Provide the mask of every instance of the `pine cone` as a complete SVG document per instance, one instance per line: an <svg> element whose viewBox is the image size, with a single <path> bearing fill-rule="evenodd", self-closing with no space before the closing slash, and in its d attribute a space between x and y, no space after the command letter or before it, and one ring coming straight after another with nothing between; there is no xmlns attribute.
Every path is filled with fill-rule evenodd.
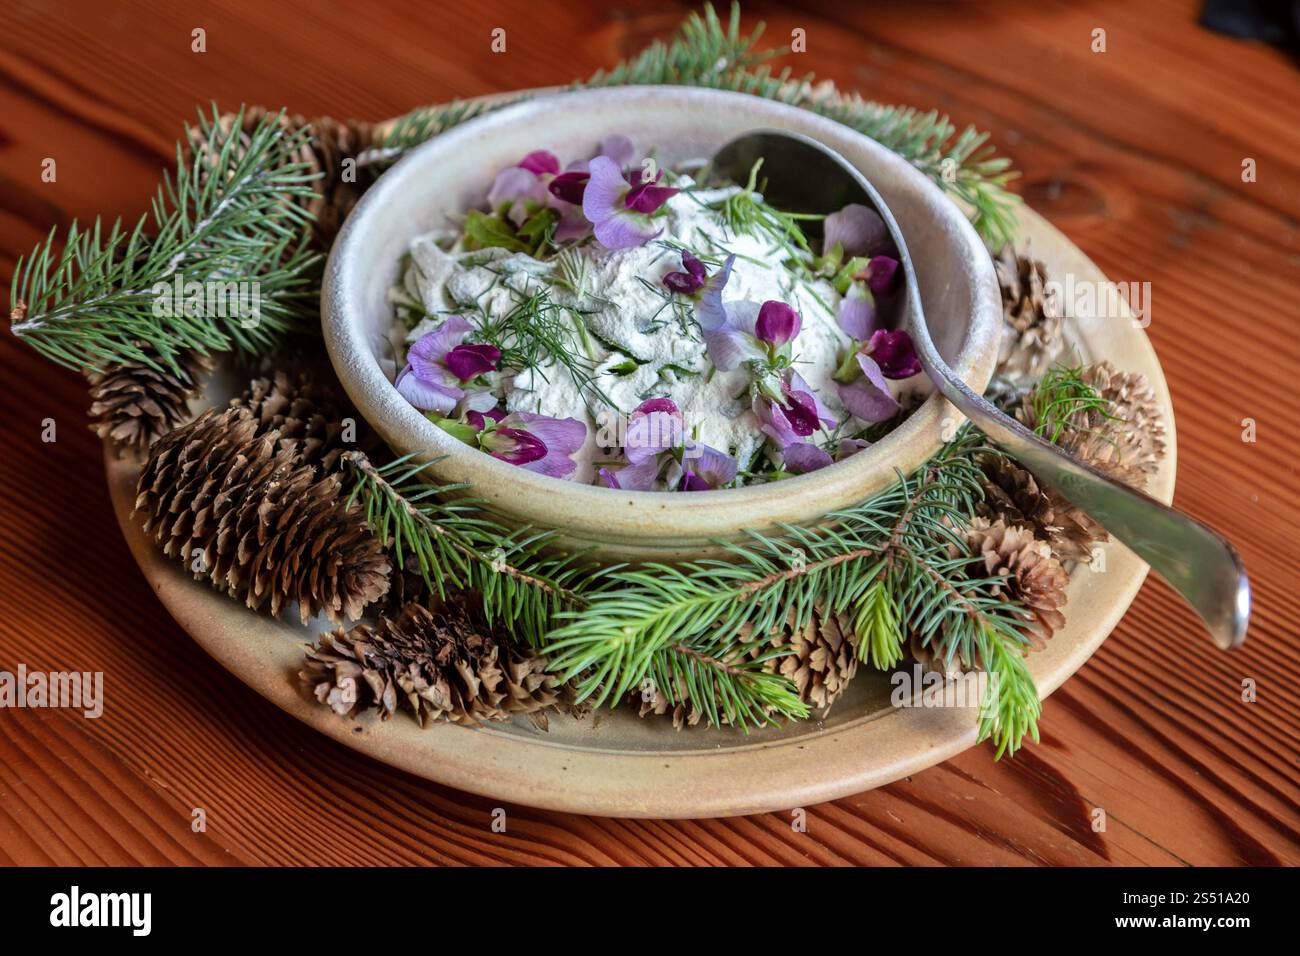
<svg viewBox="0 0 1300 956"><path fill-rule="evenodd" d="M999 595L1004 591L1011 597L1020 601L1033 616L1033 624L1029 632L1031 650L1041 649L1052 635L1065 624L1065 617L1060 608L1066 604L1069 577L1046 543L1035 538L1031 530L998 520L993 522L975 517L965 533L970 556L982 558L984 576L1002 578L1004 582L993 589L993 595Z"/></svg>
<svg viewBox="0 0 1300 956"><path fill-rule="evenodd" d="M909 653L925 670L939 673L949 679L958 677L972 670L973 664L955 651L949 659L946 648L942 648L936 641L924 642L920 634L913 630L909 634Z"/></svg>
<svg viewBox="0 0 1300 956"><path fill-rule="evenodd" d="M794 627L795 610L791 607L784 627L748 649L748 657L752 660L776 648L783 648L787 653L766 660L761 668L768 673L779 673L792 682L800 699L825 714L856 673L859 655L845 616L828 614L815 606L808 622L800 630ZM640 716L667 714L671 708L674 726L679 730L684 725L695 726L703 716L703 711L690 701L684 685L678 684L676 697L678 704L671 705L666 695L656 687L634 692L640 703ZM737 635L737 655L750 640L751 631L746 628Z"/></svg>
<svg viewBox="0 0 1300 956"><path fill-rule="evenodd" d="M318 699L345 717L363 709L378 708L385 720L404 704L420 725L439 720L471 725L509 719L515 715L537 715L552 707L567 708L572 701L572 689L546 670L546 660L532 649L514 645L501 629L489 627L467 597L460 596L433 610L419 604L408 604L397 618L382 617L376 626L361 625L322 636L319 646L309 651L300 677Z"/></svg>
<svg viewBox="0 0 1300 956"><path fill-rule="evenodd" d="M1060 355L1064 346L1063 333L1064 323L1063 312L1057 296L1047 291L1045 266L1041 261L1017 254L1013 247L1008 244L995 259L994 263L1001 290L1004 318L999 354L997 373L1014 381L1037 381Z"/></svg>
<svg viewBox="0 0 1300 956"><path fill-rule="evenodd" d="M188 400L199 395L204 380L212 368L212 362L207 356L195 351L184 351L176 357L178 368L174 371L158 360L162 368L154 368L139 362L113 366L100 373L91 373L88 378L92 403L88 413L95 421L94 428L101 439L108 438L121 449L143 453L153 442L189 417Z"/></svg>
<svg viewBox="0 0 1300 956"><path fill-rule="evenodd" d="M300 114L280 114L279 125L288 132L296 132L310 126L310 133L290 159L305 164L307 173L323 173L311 183L314 195L302 204L315 219L313 234L316 245L322 249L328 249L345 219L375 177L364 167L353 166L344 170L344 160L355 160L375 142L375 130L371 124L358 121L339 121L329 117L320 117L309 121ZM272 111L253 105L244 110L241 129L246 138ZM239 114L223 114L220 121L224 129L230 130ZM202 140L196 129L190 129L191 144L198 147ZM345 174L353 181L344 181Z"/></svg>
<svg viewBox="0 0 1300 956"><path fill-rule="evenodd" d="M1108 540L1108 534L1095 520L1069 502L1052 488L1039 485L1033 474L1008 457L993 453L979 456L978 461L984 476L985 501L976 507L979 516L1029 528L1039 540L1046 541L1059 561L1091 562L1093 546Z"/></svg>
<svg viewBox="0 0 1300 956"><path fill-rule="evenodd" d="M332 620L353 619L388 590L390 564L357 504L345 504L341 479L333 474L318 479L315 468L301 461L298 444L274 429L264 433L248 408L234 407L223 410L212 409L156 442L139 479L136 510L145 513L145 527L168 555L184 562L218 588L240 597L252 609L269 602L273 616L296 600L303 623L322 611Z"/></svg>
<svg viewBox="0 0 1300 956"><path fill-rule="evenodd" d="M356 418L337 389L322 385L304 374L292 380L286 373L278 372L273 379L261 378L253 381L241 396L231 401L230 406L247 408L258 424L258 435L277 430L281 439L295 443L301 463L320 467L321 474L338 470L341 454L357 445L344 440L344 420L349 419L355 424Z"/></svg>
<svg viewBox="0 0 1300 956"><path fill-rule="evenodd" d="M1157 470L1165 448L1165 425L1158 401L1146 377L1140 374L1117 372L1107 360L1081 369L1080 378L1095 390L1108 403L1109 417L1097 410L1083 410L1070 417L1056 443L1080 459L1113 477L1139 489L1144 488L1150 476ZM1030 391L1021 404L1016 416L1028 427L1034 430L1039 423L1034 407L1034 392Z"/></svg>

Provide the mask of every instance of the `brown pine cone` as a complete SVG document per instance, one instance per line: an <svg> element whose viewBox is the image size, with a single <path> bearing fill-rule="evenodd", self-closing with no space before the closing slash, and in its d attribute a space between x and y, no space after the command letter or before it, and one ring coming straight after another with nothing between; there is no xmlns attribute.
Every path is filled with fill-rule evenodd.
<svg viewBox="0 0 1300 956"><path fill-rule="evenodd" d="M357 447L354 436L344 434L345 421L350 421L354 431L358 420L338 388L320 384L306 374L293 377L278 371L273 379L261 378L252 381L243 394L230 402L231 407L246 407L258 424L258 434L276 430L283 440L295 443L301 463L319 466L321 473L337 472L343 452Z"/></svg>
<svg viewBox="0 0 1300 956"><path fill-rule="evenodd" d="M109 439L122 451L144 452L153 442L189 417L189 400L199 396L204 381L212 368L212 362L207 356L195 351L184 351L176 357L178 368L173 370L155 356L162 368L153 368L141 362L118 365L88 376L92 404L88 413L95 422L93 427L101 439Z"/></svg>
<svg viewBox="0 0 1300 956"><path fill-rule="evenodd" d="M1065 625L1065 617L1061 610L1066 603L1069 577L1046 543L1036 539L1031 529L976 517L965 532L970 556L982 558L982 576L1002 578L1002 582L992 590L995 596L1005 592L1022 603L1034 619L1028 631L1031 650L1041 649L1057 630Z"/></svg>
<svg viewBox="0 0 1300 956"><path fill-rule="evenodd" d="M1001 290L1004 318L997 370L998 374L1012 381L1029 382L1038 380L1062 353L1064 346L1064 321L1062 308L1056 296L1049 293L1046 287L1047 278L1043 262L1019 254L1008 244L995 258L994 263Z"/></svg>
<svg viewBox="0 0 1300 956"><path fill-rule="evenodd" d="M401 706L410 711L420 725L439 720L470 725L510 719L513 715L538 715L549 709L571 707L572 689L546 670L546 660L533 649L515 645L501 629L488 626L474 601L461 595L432 610L420 604L408 604L397 618L382 617L376 626L364 624L322 635L320 644L307 653L305 668L298 675L318 699L345 717L364 709L377 708L386 720Z"/></svg>
<svg viewBox="0 0 1300 956"><path fill-rule="evenodd" d="M1070 417L1056 443L1082 460L1115 478L1140 489L1145 487L1150 475L1157 470L1165 448L1165 424L1155 392L1142 374L1117 372L1107 360L1081 369L1080 378L1094 389L1108 403L1109 417L1098 410L1083 410ZM1040 424L1034 405L1035 392L1031 391L1021 403L1016 416L1028 427L1033 430Z"/></svg>
<svg viewBox="0 0 1300 956"><path fill-rule="evenodd" d="M925 670L942 674L946 678L955 678L973 669L972 662L955 652L950 656L940 640L923 641L921 635L912 630L909 635L909 651L913 659L922 665Z"/></svg>
<svg viewBox="0 0 1300 956"><path fill-rule="evenodd" d="M301 462L296 444L273 429L263 433L248 408L234 407L223 410L212 409L156 442L139 478L136 510L145 513L145 527L166 554L184 562L197 577L206 577L215 587L240 597L252 609L269 603L272 615L296 601L303 623L320 612L337 621L357 618L365 607L385 595L389 585L390 563L356 502L348 505L340 477L332 474L319 479L313 466Z"/></svg>
<svg viewBox="0 0 1300 956"><path fill-rule="evenodd" d="M1008 457L993 453L979 456L978 461L984 476L985 501L977 507L977 514L982 517L1001 520L1010 525L1021 525L1031 529L1037 538L1048 543L1058 560L1091 562L1093 546L1108 540L1108 534L1095 520L1069 502L1052 488L1039 485L1033 474Z"/></svg>

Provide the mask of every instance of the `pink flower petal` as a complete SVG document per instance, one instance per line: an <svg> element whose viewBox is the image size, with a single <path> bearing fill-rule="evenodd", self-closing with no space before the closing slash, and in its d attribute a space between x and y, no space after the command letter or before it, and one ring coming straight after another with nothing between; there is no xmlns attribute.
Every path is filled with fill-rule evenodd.
<svg viewBox="0 0 1300 956"><path fill-rule="evenodd" d="M517 165L519 167L537 175L548 174L557 174L560 170L560 164L558 158L547 150L538 150L528 153Z"/></svg>
<svg viewBox="0 0 1300 956"><path fill-rule="evenodd" d="M663 465L660 456L652 455L639 462L626 465L615 473L618 488L625 490L648 491L653 489Z"/></svg>
<svg viewBox="0 0 1300 956"><path fill-rule="evenodd" d="M451 413L464 393L462 389L454 386L421 379L409 366L399 375L395 384L398 391L412 406L423 411L431 411L445 415Z"/></svg>
<svg viewBox="0 0 1300 956"><path fill-rule="evenodd" d="M539 465L548 455L548 448L543 440L525 430L504 426L499 426L480 439L483 449L493 456L516 466Z"/></svg>
<svg viewBox="0 0 1300 956"><path fill-rule="evenodd" d="M675 415L679 415L680 411L674 402L670 399L666 397L658 397L645 400L638 406L634 413L649 414L653 412L665 412Z"/></svg>
<svg viewBox="0 0 1300 956"><path fill-rule="evenodd" d="M680 189L649 184L643 184L634 187L629 190L624 200L626 208L644 214L650 214L656 211L673 196L679 193Z"/></svg>
<svg viewBox="0 0 1300 956"><path fill-rule="evenodd" d="M783 389L788 396L799 396L801 401L811 405L812 410L818 421L826 428L833 428L837 423L835 416L820 400L810 385L793 369L789 369L785 374L786 378L783 384Z"/></svg>
<svg viewBox="0 0 1300 956"><path fill-rule="evenodd" d="M855 256L867 255L888 241L888 233L883 220L875 211L862 204L849 204L837 212L827 216L824 222L824 252L829 253L837 244L841 247L846 260Z"/></svg>
<svg viewBox="0 0 1300 956"><path fill-rule="evenodd" d="M563 201L571 204L580 206L583 202L585 189L590 177L586 171L570 171L558 175L550 183L548 187L550 194Z"/></svg>
<svg viewBox="0 0 1300 956"><path fill-rule="evenodd" d="M801 436L795 431L781 406L775 402L756 396L753 403L753 409L760 422L760 430L771 439L779 447L795 444L801 440Z"/></svg>
<svg viewBox="0 0 1300 956"><path fill-rule="evenodd" d="M650 222L627 216L615 215L595 224L593 231L597 239L607 250L618 250L636 247L644 244L661 234L663 228L656 228ZM586 203L584 198L584 215Z"/></svg>
<svg viewBox="0 0 1300 956"><path fill-rule="evenodd" d="M530 434L545 444L546 454L542 459L525 464L526 468L552 477L566 478L573 474L577 467L571 456L582 448L587 438L587 426L581 421L570 418L562 419L526 412L518 412L502 421L509 422L511 417L517 417L524 425Z"/></svg>
<svg viewBox="0 0 1300 956"><path fill-rule="evenodd" d="M888 382L875 361L859 352L856 357L864 376L854 380L851 384L838 386L839 398L846 409L861 420L874 423L886 420L894 415L900 407L889 388Z"/></svg>
<svg viewBox="0 0 1300 956"><path fill-rule="evenodd" d="M722 302L722 295L731 273L735 259L735 255L729 255L720 270L708 279L694 309L697 320L703 330L708 331L723 328L727 323L727 312Z"/></svg>
<svg viewBox="0 0 1300 956"><path fill-rule="evenodd" d="M889 292L895 283L900 265L899 261L891 256L879 255L870 259L867 269L867 285L874 294L883 294Z"/></svg>
<svg viewBox="0 0 1300 956"><path fill-rule="evenodd" d="M907 378L922 372L922 367L909 334L903 330L894 331L880 330L872 334L867 350L886 378L895 379Z"/></svg>
<svg viewBox="0 0 1300 956"><path fill-rule="evenodd" d="M447 353L457 346L471 330L470 322L458 315L453 315L444 320L436 329L420 337L409 349L407 359L415 373L426 380L441 373L441 364Z"/></svg>
<svg viewBox="0 0 1300 956"><path fill-rule="evenodd" d="M462 382L468 381L484 373L496 370L501 354L498 348L489 344L461 344L452 349L445 357L445 365Z"/></svg>
<svg viewBox="0 0 1300 956"><path fill-rule="evenodd" d="M624 209L623 198L629 188L617 164L609 157L599 156L590 162L590 176L582 197L583 213L589 221L598 226Z"/></svg>
<svg viewBox="0 0 1300 956"><path fill-rule="evenodd" d="M833 463L831 455L820 447L805 441L785 446L782 450L785 470L797 474L801 474L817 470Z"/></svg>
<svg viewBox="0 0 1300 956"><path fill-rule="evenodd" d="M837 309L837 322L844 332L856 341L866 341L875 329L877 317L874 298L866 285L856 281L851 283L847 292L840 302Z"/></svg>
<svg viewBox="0 0 1300 956"><path fill-rule="evenodd" d="M755 327L755 335L761 341L777 345L781 345L791 341L797 336L801 328L801 315L786 303L774 300L768 300L763 303L758 312Z"/></svg>
<svg viewBox="0 0 1300 956"><path fill-rule="evenodd" d="M635 157L635 149L631 140L626 136L619 134L613 134L601 140L598 150L600 155L610 158L621 167L629 165Z"/></svg>
<svg viewBox="0 0 1300 956"><path fill-rule="evenodd" d="M629 463L637 464L666 450L674 448L683 443L684 432L681 417L674 406L671 410L653 410L647 413L633 415L628 425L624 439L624 454Z"/></svg>
<svg viewBox="0 0 1300 956"><path fill-rule="evenodd" d="M735 479L738 469L736 460L723 452L698 442L691 442L684 447L683 456L684 475L680 490L707 490L725 486Z"/></svg>

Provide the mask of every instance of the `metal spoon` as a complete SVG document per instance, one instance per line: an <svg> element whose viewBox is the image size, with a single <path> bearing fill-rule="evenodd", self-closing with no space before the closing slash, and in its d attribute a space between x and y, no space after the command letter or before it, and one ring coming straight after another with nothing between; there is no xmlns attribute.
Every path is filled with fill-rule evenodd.
<svg viewBox="0 0 1300 956"><path fill-rule="evenodd" d="M1039 437L984 399L958 378L936 350L924 316L915 271L899 227L880 195L857 169L836 152L805 136L776 130L758 130L731 141L712 158L712 169L722 176L743 183L761 157L766 198L778 207L792 212L831 213L852 202L873 207L883 219L899 254L905 281L907 325L923 367L942 394L991 439L1125 543L1186 599L1202 618L1216 645L1225 650L1239 646L1245 639L1250 609L1250 588L1242 561L1231 545L1211 528L1105 475Z"/></svg>

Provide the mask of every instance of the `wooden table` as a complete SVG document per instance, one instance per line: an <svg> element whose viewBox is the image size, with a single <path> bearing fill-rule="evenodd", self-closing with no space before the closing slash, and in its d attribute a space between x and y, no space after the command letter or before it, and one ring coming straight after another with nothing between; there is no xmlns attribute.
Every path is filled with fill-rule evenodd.
<svg viewBox="0 0 1300 956"><path fill-rule="evenodd" d="M1144 3L750 6L777 40L802 26L809 51L789 61L880 100L938 108L987 130L1024 173L1017 189L1116 279L1152 282L1152 336L1177 403L1180 461L1177 505L1231 534L1253 572L1256 606L1248 646L1230 657L1214 650L1168 587L1150 580L1112 639L1044 706L1042 743L999 763L985 747L886 788L809 809L806 834L793 831L788 814L683 823L606 821L509 807L507 833L490 832L492 801L427 784L323 739L265 702L204 655L169 618L132 563L107 503L98 442L85 426L85 384L1 335L0 573L6 613L0 623L0 668L104 670L106 710L98 721L57 710L0 711L0 862L27 864L381 864L442 863L679 864L1295 864L1300 862L1300 666L1294 609L1300 553L1297 380L1300 376L1300 85L1294 60L1271 48L1223 39L1196 28L1193 2ZM336 3L109 4L6 2L0 41L0 279L51 226L100 215L138 216L196 103L286 105L295 112L385 118L426 102L572 80L671 32L689 6L633 0L604 8L551 1ZM493 28L507 30L507 53L488 51ZM206 29L207 53L190 52L193 28ZM41 182L43 158L57 159L57 182ZM1242 159L1256 159L1257 182L1242 182ZM1093 29L1106 30L1107 52L1091 52ZM44 419L57 422L57 442L41 442ZM1257 681L1257 701L1242 702L1243 679ZM1257 422L1258 441L1242 442L1245 418ZM192 809L206 811L206 831L192 831ZM1105 832L1093 831L1094 808L1106 810Z"/></svg>

